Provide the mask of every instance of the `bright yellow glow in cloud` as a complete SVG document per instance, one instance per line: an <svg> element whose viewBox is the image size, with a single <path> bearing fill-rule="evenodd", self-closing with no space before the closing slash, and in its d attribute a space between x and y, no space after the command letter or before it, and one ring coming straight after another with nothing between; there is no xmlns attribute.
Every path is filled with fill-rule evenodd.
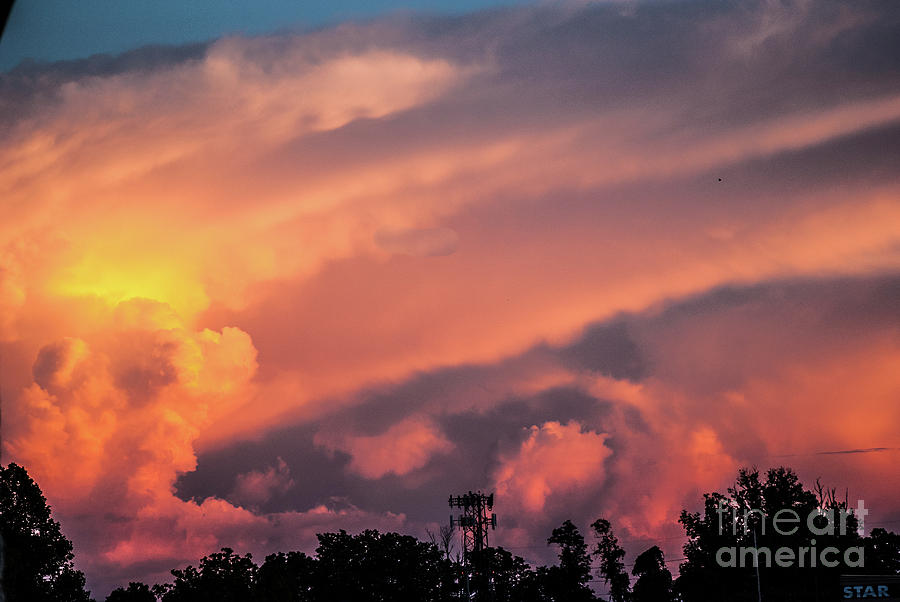
<svg viewBox="0 0 900 602"><path fill-rule="evenodd" d="M113 307L124 301L136 298L150 300L169 305L180 315L190 318L207 307L209 301L201 283L193 272L192 266L173 258L166 262L158 256L140 253L123 257L119 249L109 248L91 252L66 269L51 286L50 293L63 296L96 296Z"/></svg>

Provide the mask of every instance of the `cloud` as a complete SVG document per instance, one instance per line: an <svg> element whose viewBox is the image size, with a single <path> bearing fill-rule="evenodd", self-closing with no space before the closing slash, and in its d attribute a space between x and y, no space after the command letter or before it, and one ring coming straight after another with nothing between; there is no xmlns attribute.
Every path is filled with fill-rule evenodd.
<svg viewBox="0 0 900 602"><path fill-rule="evenodd" d="M168 570L174 562L197 564L197 559L225 545L250 552L257 560L273 550L302 549L313 550L317 544L316 533L332 530L338 525L352 532L370 528L386 531L402 528L404 516L392 514L373 515L354 507L335 509L319 506L304 512L271 513L262 516L214 497L201 503L170 501L169 507L162 508L133 525L126 537L118 540L96 562L96 568L107 567L119 581L133 579L137 566L140 574L147 575L149 567L158 567L152 576L158 583L169 578ZM180 537L173 540L173 532Z"/></svg>
<svg viewBox="0 0 900 602"><path fill-rule="evenodd" d="M862 454L883 452L900 450L900 448L875 447L873 448L842 450L832 450L812 452L813 455L831 455L854 454ZM797 457L797 454L785 454L777 457Z"/></svg>
<svg viewBox="0 0 900 602"><path fill-rule="evenodd" d="M386 252L404 254L421 257L449 255L456 251L459 242L458 235L454 230L447 228L415 229L408 228L396 230L378 230L375 234L375 243Z"/></svg>
<svg viewBox="0 0 900 602"><path fill-rule="evenodd" d="M586 431L578 423L570 422L564 425L552 420L539 426L532 426L528 437L513 456L501 459L501 465L494 477L498 497L502 497L506 500L517 500L526 511L533 513L542 511L550 494L563 494L591 481L603 481L603 461L611 454L611 450L605 446L606 434Z"/></svg>
<svg viewBox="0 0 900 602"><path fill-rule="evenodd" d="M48 345L41 349L33 367L33 375L36 383L46 390L63 388L72 381L76 369L89 352L86 344L83 340L67 338L54 344Z"/></svg>
<svg viewBox="0 0 900 602"><path fill-rule="evenodd" d="M283 494L295 485L295 481L291 477L289 468L282 458L277 457L277 466L271 466L263 472L254 470L237 476L234 491L227 497L231 502L247 507L257 507L261 504L268 501L275 495Z"/></svg>
<svg viewBox="0 0 900 602"><path fill-rule="evenodd" d="M838 454L839 462L815 460L834 442L892 442L897 438L868 416L885 413L894 386L886 371L896 357L896 309L891 305L897 278L801 280L720 289L645 312L620 315L610 322L591 325L576 339L556 347L543 344L504 362L438 370L398 384L376 386L332 413L316 435L308 425L274 433L258 443L235 446L232 452L203 453L192 484L206 483L205 495L230 488L229 468L239 457L264 458L276 454L315 466L320 462L311 442L343 437L345 453L310 474L329 474L294 499L302 506L335 490L368 508L401 510L417 525L445 512L445 494L479 488L496 492L496 509L503 526L491 539L503 545L532 546L567 517L584 526L599 515L611 519L637 552L663 537L669 552L677 554L681 530L675 521L682 508L695 509L703 492L728 487L739 466L782 464L787 457L807 483L819 479L860 492L890 516L891 486L877 477L891 459L861 464L857 458L883 454ZM431 417L453 449L431 457L425 467L402 475L380 469L366 474L351 464L353 441L362 434L372 442L388 431L400 432L411 414ZM616 378L601 370L613 342L624 353L643 358L641 379ZM549 562L552 556L524 547L532 562ZM810 376L824 370L835 378ZM386 492L404 490L402 499ZM847 399L859 410L848 413Z"/></svg>
<svg viewBox="0 0 900 602"><path fill-rule="evenodd" d="M246 333L232 326L218 331L171 328L172 313L158 304L141 300L119 304L103 317L106 323L120 326L83 339L66 338L46 345L38 352L33 368L34 382L17 396L16 403L8 412L15 427L5 442L8 453L25 463L52 502L56 514L84 553L80 562L90 573L129 578L165 578L168 569L229 545L252 550L259 555L283 545L313 544L316 532L329 529L333 524L397 528L405 520L399 514L372 514L349 505L335 509L322 505L302 510L263 515L253 512L273 497L287 493L295 484L286 463L278 457L274 466L237 475L232 492L198 502L181 500L172 494L176 475L195 469L194 441L208 422L208 407L232 403L246 395L256 369L256 351Z"/></svg>
<svg viewBox="0 0 900 602"><path fill-rule="evenodd" d="M453 449L453 445L430 421L415 417L411 417L392 426L382 434L369 436L337 436L320 433L315 436L316 444L332 450L338 449L351 455L350 469L366 478L375 479L390 473L398 475L404 475L425 465L434 454L446 453Z"/></svg>

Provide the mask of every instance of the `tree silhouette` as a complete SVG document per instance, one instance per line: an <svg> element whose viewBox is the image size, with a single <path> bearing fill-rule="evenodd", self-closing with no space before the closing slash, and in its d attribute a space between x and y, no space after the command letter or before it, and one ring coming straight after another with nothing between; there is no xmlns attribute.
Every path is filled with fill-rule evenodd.
<svg viewBox="0 0 900 602"><path fill-rule="evenodd" d="M485 567L488 573L492 590L487 592L475 592L476 601L487 600L494 602L540 602L547 599L544 589L544 585L540 580L538 575L521 557L515 556L501 547L488 547L473 554L473 564Z"/></svg>
<svg viewBox="0 0 900 602"><path fill-rule="evenodd" d="M735 485L724 495L716 492L705 494L703 514L682 512L680 520L689 539L684 548L685 561L681 566L676 588L685 602L716 601L756 601L760 590L764 598L772 600L812 600L838 590L839 575L848 569L841 564L830 566L808 560L803 567L797 558L783 566L767 558L783 547L796 555L803 547L811 557L811 549L822 550L830 546L838 550L836 557L841 558L847 549L865 544L857 532L857 521L853 515L846 516L844 532L835 524L842 511L847 511L846 502L837 502L833 496L819 497L804 488L793 470L781 467L768 470L764 480L757 469L740 469ZM800 518L794 524L782 520L778 531L774 521L780 516L789 519L793 516ZM770 550L766 555L759 551L759 561L753 562L754 550ZM829 524L835 527L833 534L825 531ZM795 526L796 532L788 533Z"/></svg>
<svg viewBox="0 0 900 602"><path fill-rule="evenodd" d="M85 581L84 575L73 567L73 545L61 532L59 523L52 519L51 511L38 485L32 480L23 467L11 462L6 468L0 467L0 530L4 542L3 587L8 601L51 602L89 602L90 594L84 589Z"/></svg>
<svg viewBox="0 0 900 602"><path fill-rule="evenodd" d="M112 591L107 597L105 602L156 602L157 598L148 585L138 582L130 582L127 588L118 588Z"/></svg>
<svg viewBox="0 0 900 602"><path fill-rule="evenodd" d="M599 558L600 562L599 573L609 586L611 602L627 602L630 597L630 580L625 570L623 560L626 552L620 547L617 539L613 533L610 522L601 518L594 521L591 526L598 540L593 555Z"/></svg>
<svg viewBox="0 0 900 602"><path fill-rule="evenodd" d="M637 579L632 590L632 602L671 602L673 598L672 587L673 581L671 573L666 566L662 550L657 546L653 546L638 556L635 560L632 573Z"/></svg>
<svg viewBox="0 0 900 602"><path fill-rule="evenodd" d="M596 599L590 588L590 559L584 539L574 524L568 520L553 531L546 544L559 546L559 565L533 568L503 548L485 548L471 560L486 576L468 594L463 586L464 566L448 558L448 546L422 542L411 536L367 530L355 536L343 531L320 534L315 557L299 552L271 554L259 568L249 554L238 556L229 547L201 559L198 566L172 571L174 582L151 587L135 581L110 593L105 602L380 602L400 600L423 602L586 602ZM900 536L877 527L866 539L857 534L857 520L834 494L817 483L816 491L806 491L793 471L784 467L769 470L763 479L757 469L743 469L725 495L716 492L705 494L703 512L682 512L680 520L689 539L684 548L685 561L674 584L661 550L655 545L636 557L632 573L636 578L632 592L624 564L625 554L606 519L598 519L591 526L598 541L592 555L600 560L599 573L610 584L610 602L751 602L757 599L757 582L766 601L805 602L834 596L843 566L814 565L760 566L758 572L752 564L736 567L720 561L723 548L834 548L841 557L844 551L864 550L865 564L852 573L900 575ZM72 545L62 534L38 486L21 466L0 467L0 525L6 545L2 581L9 602L91 602L83 574L74 569ZM797 529L784 533L776 522L783 511L801 516Z"/></svg>
<svg viewBox="0 0 900 602"><path fill-rule="evenodd" d="M588 584L591 578L590 569L590 559L584 539L575 525L567 519L561 526L553 530L551 536L547 541L548 545L553 544L560 546L558 566L549 567L547 575L547 588L553 599L561 602L566 601L573 602L595 600L594 595Z"/></svg>
<svg viewBox="0 0 900 602"><path fill-rule="evenodd" d="M871 574L896 575L900 574L900 535L881 528L873 528L870 535L865 540L865 548L866 572Z"/></svg>
<svg viewBox="0 0 900 602"><path fill-rule="evenodd" d="M453 560L453 555L455 534L454 527L447 525L440 525L438 535L427 529L426 532L430 542L441 550L447 560ZM456 560L459 560L461 554L457 553Z"/></svg>
<svg viewBox="0 0 900 602"><path fill-rule="evenodd" d="M321 600L352 600L362 602L379 602L393 600L443 601L452 599L458 590L451 564L435 545L418 541L415 537L391 533L382 534L375 530L367 530L354 537L342 530L337 533L318 534L317 563L319 577L317 594Z"/></svg>
<svg viewBox="0 0 900 602"><path fill-rule="evenodd" d="M235 555L232 549L225 547L220 552L212 554L201 559L198 570L191 565L182 570L170 571L175 578L173 583L155 587L154 591L163 602L246 602L252 599L252 593L256 577L257 567L253 562L250 554L243 556Z"/></svg>
<svg viewBox="0 0 900 602"><path fill-rule="evenodd" d="M264 563L258 570L255 591L255 599L259 602L311 602L316 599L315 594L317 587L317 560L301 552L292 551L287 553L278 553L267 556Z"/></svg>

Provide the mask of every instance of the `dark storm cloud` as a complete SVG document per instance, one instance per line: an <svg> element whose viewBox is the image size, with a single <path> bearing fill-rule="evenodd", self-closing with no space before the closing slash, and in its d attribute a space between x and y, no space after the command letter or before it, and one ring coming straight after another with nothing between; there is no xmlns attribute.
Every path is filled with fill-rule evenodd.
<svg viewBox="0 0 900 602"><path fill-rule="evenodd" d="M180 476L177 489L181 498L200 500L210 496L223 496L233 488L237 475L261 469L280 456L290 465L298 483L294 490L261 506L267 512L306 509L341 498L365 510L402 512L415 522L427 522L442 513L445 499L437 493L489 487L501 453L514 451L526 437L529 427L552 421L576 421L600 432L612 432L608 445L614 450L628 443L615 433L642 432L648 428L637 407L618 406L612 401L597 398L576 387L556 387L525 396L506 392L494 381L520 364L552 361L578 372L586 370L620 378L638 380L647 374L647 367L623 320L591 326L571 344L554 347L543 344L503 364L456 367L418 374L409 381L358 393L352 404L313 424L276 430L257 443L246 442L201 456L197 471ZM349 456L341 451L328 452L313 442L317 430L338 430L360 436L380 435L411 414L432 414L442 433L456 445L452 452L435 456L410 476L387 475L379 479L365 479L347 470ZM489 406L472 407L465 392L474 390L493 399ZM562 517L558 512L547 517L547 525Z"/></svg>
<svg viewBox="0 0 900 602"><path fill-rule="evenodd" d="M313 444L313 437L316 427L305 425L274 431L261 442L242 442L233 446L204 454L199 461L197 470L181 475L176 484L178 495L183 499L201 501L211 496L225 497L235 488L236 480L239 475L263 469L272 464L278 457L282 457L291 469L297 483L289 492L275 497L261 505L261 512L274 512L300 509L307 510L321 504L332 506L335 500L350 496L353 492L364 489L360 479L344 473L349 460L348 456L340 452L330 454Z"/></svg>
<svg viewBox="0 0 900 602"><path fill-rule="evenodd" d="M339 451L330 454L314 443L315 428L308 426L290 428L274 432L258 443L245 442L223 450L201 455L197 471L180 476L177 487L180 498L199 500L212 496L223 496L232 489L237 476L269 465L277 456L285 459L298 483L292 490L262 505L259 510L267 512L307 509L322 504L332 508L346 502L371 512L402 512L415 523L441 522L447 513L446 498L450 493L490 488L500 453L515 451L528 434L528 427L554 420L564 422L576 420L598 430L625 431L627 422L634 419L635 409L618 408L611 402L596 399L575 388L557 388L526 398L508 399L485 411L470 410L438 416L436 420L442 432L457 445L452 452L434 456L426 465L409 475L389 475L376 479L363 478L347 470L349 456ZM335 417L335 423L364 425L391 401L389 394L381 394L368 404L345 411ZM609 446L616 449L620 444L614 434ZM564 520L559 511L546 521ZM630 419L621 415L622 411L632 413ZM417 390L420 395L426 392L420 385Z"/></svg>
<svg viewBox="0 0 900 602"><path fill-rule="evenodd" d="M613 322L591 326L575 343L557 350L567 363L610 376L617 379L627 379L637 382L647 375L649 368L637 345L629 335L627 325L623 322Z"/></svg>
<svg viewBox="0 0 900 602"><path fill-rule="evenodd" d="M838 333L882 331L890 332L900 327L900 306L896 302L900 293L900 275L886 275L865 278L854 277L786 279L745 286L734 285L719 287L700 295L670 303L664 310L644 320L632 320L633 332L641 343L647 344L647 338L669 327L687 323L693 319L709 319L715 316L733 313L750 316L776 313L783 317L794 316L795 321L787 320L790 330L817 329L830 335ZM801 318L805 323L796 323Z"/></svg>

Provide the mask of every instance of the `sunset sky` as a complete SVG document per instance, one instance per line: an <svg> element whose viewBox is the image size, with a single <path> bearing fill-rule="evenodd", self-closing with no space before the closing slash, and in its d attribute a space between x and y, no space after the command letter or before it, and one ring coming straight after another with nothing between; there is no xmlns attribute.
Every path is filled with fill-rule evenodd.
<svg viewBox="0 0 900 602"><path fill-rule="evenodd" d="M214 12L211 3L158 2L158 14L126 13L125 3L96 1L72 16L66 2L16 3L0 52L0 391L3 401L3 461L24 464L46 495L96 598L131 580L164 581L169 571L227 545L258 560L274 550L314 550L316 532L376 528L423 536L448 521L447 497L471 490L495 491L500 527L490 540L535 563L554 560L545 538L567 518L583 529L600 516L608 518L631 555L657 543L671 560L681 557L680 509L699 509L704 491L725 490L741 466L792 466L808 486L818 478L872 509L865 526L900 527L900 13L895 0L698 0L630 2L417 2L264 3Z"/></svg>

